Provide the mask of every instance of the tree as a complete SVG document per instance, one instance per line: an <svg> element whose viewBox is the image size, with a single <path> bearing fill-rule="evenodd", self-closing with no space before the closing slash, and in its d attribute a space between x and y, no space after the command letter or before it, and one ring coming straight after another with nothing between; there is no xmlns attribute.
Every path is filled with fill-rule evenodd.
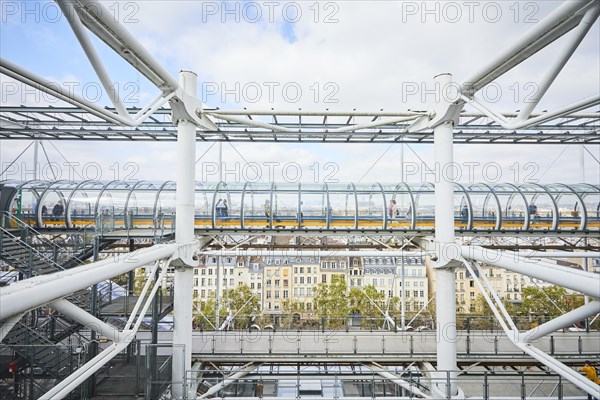
<svg viewBox="0 0 600 400"><path fill-rule="evenodd" d="M216 322L216 308L217 310L216 296L214 291L209 291L208 298L204 301L198 301L195 303L200 312L196 313L194 317L194 325L209 328L213 326L217 329ZM226 315L226 311L222 307L219 314L222 320Z"/></svg>
<svg viewBox="0 0 600 400"><path fill-rule="evenodd" d="M472 315L485 316L492 316L494 315L490 307L485 298L482 294L478 294L475 301L476 307L476 311ZM502 303L509 315L513 316L517 311L514 304L510 301L506 299L502 299Z"/></svg>
<svg viewBox="0 0 600 400"><path fill-rule="evenodd" d="M317 315L321 318L325 319L326 326L333 328L337 328L345 326L349 310L348 301L348 294L346 282L344 276L338 275L333 275L331 284L320 283L316 288L315 303L317 310Z"/></svg>
<svg viewBox="0 0 600 400"><path fill-rule="evenodd" d="M522 303L520 308L525 315L556 317L583 305L583 300L581 296L567 294L566 289L555 285L540 288L531 286L523 288L522 293Z"/></svg>
<svg viewBox="0 0 600 400"><path fill-rule="evenodd" d="M239 325L243 326L248 324L251 317L259 313L260 309L259 300L251 291L247 285L243 285L231 290L224 291L220 299L221 305L219 312L221 324L231 312L235 317ZM216 321L215 317L217 305L215 292L211 291L206 301L203 301L196 304L205 317L199 313L195 316L194 320L197 325L207 324L206 318L214 325ZM219 328L217 325L215 328Z"/></svg>
<svg viewBox="0 0 600 400"><path fill-rule="evenodd" d="M301 322L300 319L300 314L305 311L304 307L304 303L296 300L285 299L282 304L281 308L282 314L282 326L289 329L296 328L300 327Z"/></svg>
<svg viewBox="0 0 600 400"><path fill-rule="evenodd" d="M225 297L224 306L232 312L240 316L252 316L256 314L260 311L260 307L259 300L256 295L254 295L249 287L245 284L233 289L226 290Z"/></svg>

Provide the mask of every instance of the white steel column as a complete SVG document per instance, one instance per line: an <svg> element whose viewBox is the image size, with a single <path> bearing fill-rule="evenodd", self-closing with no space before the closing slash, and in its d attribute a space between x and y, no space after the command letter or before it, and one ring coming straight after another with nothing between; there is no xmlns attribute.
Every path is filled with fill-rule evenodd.
<svg viewBox="0 0 600 400"><path fill-rule="evenodd" d="M440 171L435 182L435 247L438 259L434 266L436 270L436 305L437 327L437 371L450 371L450 389L446 384L445 376L440 375L441 382L438 387L442 393L454 396L458 393L456 382L457 377L456 328L456 304L455 279L452 250L454 242L454 182L453 169L450 167L453 161L453 121L446 120L434 128L434 136L435 170ZM452 81L452 76L448 74L442 74L434 77L434 82L438 90L436 102L440 103L444 102L445 90Z"/></svg>
<svg viewBox="0 0 600 400"><path fill-rule="evenodd" d="M172 368L172 391L174 399L184 399L184 385L185 371L191 367L192 324L193 294L193 267L187 266L175 268L174 281L175 292L174 301L173 359ZM181 119L176 121L178 130L177 145L177 176L176 199L176 221L175 238L178 245L188 244L194 240L194 212L196 125L191 121ZM196 97L197 74L189 71L181 71L179 83L185 94Z"/></svg>

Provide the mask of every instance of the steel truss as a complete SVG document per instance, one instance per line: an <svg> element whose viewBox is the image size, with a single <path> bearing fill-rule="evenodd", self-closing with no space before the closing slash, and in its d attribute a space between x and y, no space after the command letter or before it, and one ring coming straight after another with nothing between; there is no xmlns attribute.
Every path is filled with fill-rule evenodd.
<svg viewBox="0 0 600 400"><path fill-rule="evenodd" d="M5 138L38 138L33 133L53 139L80 138L135 140L133 136L158 141L161 122L155 116L166 102L170 103L172 117L163 121L177 126L177 133L167 132L164 136L177 141L177 216L176 245L137 252L139 262L93 263L68 272L86 277L85 286L101 281L108 270L114 274L116 266L126 271L167 257L174 257L176 288L174 345L191 349L191 267L194 263L194 253L200 246L194 239L193 215L194 201L194 144L200 135L200 140L233 140L236 136L246 141L263 140L337 142L434 142L436 162L443 167L453 162L453 142L474 143L598 143L598 113L576 114L600 104L600 93L543 114L532 114L533 110L597 19L600 12L600 4L593 0L574 0L566 2L485 67L459 85L450 74L437 75L433 80L440 86L436 102L426 105L427 112L340 115L341 123L323 112L317 113L312 121L300 112L290 114L293 122L286 122L274 112L205 110L196 96L196 75L190 72L182 72L177 83L125 28L110 18L110 13L98 2L90 0L57 0L103 86L111 94L109 75L87 35L87 30L95 35L154 84L160 92L154 100L133 115L117 96L110 96L115 110L102 108L52 85L46 80L4 59L0 59L0 72L52 95L84 111L66 110L54 118L49 110L36 113L3 108L1 131ZM466 260L468 264L482 253L475 246L465 253L456 245L452 221L453 176L436 185L436 210L435 241L420 240L427 251L436 251L432 259L437 270L438 321L449 328L439 339L437 366L440 374L450 370L448 380L431 375L438 384L431 387L435 398L462 397L456 374L456 331L450 327L455 323L454 270ZM477 97L477 92L547 46L572 31L572 36L542 79L538 96L517 114L503 114L482 103ZM56 306L87 324L96 323L60 299L85 282L68 275L73 285L65 285L63 272L37 277L0 289L0 319L4 320L32 308L54 301ZM526 338L519 337L514 343L590 394L597 394L600 387L576 378L572 372L548 356L526 344ZM546 267L552 282L581 291L590 296L599 298L600 277L589 274L579 276L587 282L576 282L562 271L555 277L556 267ZM184 373L191 368L191 356L188 351L173 361L173 396L184 398ZM522 260L516 263L501 256L495 261L498 266L532 275L541 265ZM84 374L72 377L51 394L55 398L65 397L71 386L84 379ZM576 314L566 314L551 326L544 327L543 331L571 321ZM129 127L142 127L147 119L158 125L139 134ZM597 308L593 302L576 312L577 316L588 315ZM462 114L466 103L475 108L480 114ZM496 316L502 321L502 314L495 308ZM452 95L441 89L454 88ZM113 335L116 341L125 340L119 335ZM514 332L507 321L507 333ZM59 134L51 134L55 126ZM77 134L73 129L85 128ZM106 133L115 128L115 135ZM217 125L214 120L226 121Z"/></svg>
<svg viewBox="0 0 600 400"><path fill-rule="evenodd" d="M314 112L300 111L228 110L205 109L203 113L214 118L216 130L196 130L196 140L202 142L265 142L274 141L284 143L433 143L433 130L427 129L417 132L408 132L412 121L394 122L401 118L415 118L416 113L372 112ZM170 109L161 108L148 115L146 119L133 127L121 126L101 119L87 110L73 107L37 107L25 106L15 107L2 105L0 109L0 138L20 140L140 141L164 142L177 141L177 132L173 125ZM560 116L537 126L507 130L482 112L463 112L454 130L453 139L455 144L600 144L600 113L578 113ZM501 113L504 119L516 118L518 113ZM248 121L264 121L265 126L249 125ZM127 109L128 114L133 116L140 112L138 108Z"/></svg>

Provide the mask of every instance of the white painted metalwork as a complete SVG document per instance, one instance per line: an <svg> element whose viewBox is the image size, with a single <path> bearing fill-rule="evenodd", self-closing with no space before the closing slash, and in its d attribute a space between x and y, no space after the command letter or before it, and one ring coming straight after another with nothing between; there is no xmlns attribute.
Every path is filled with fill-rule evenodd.
<svg viewBox="0 0 600 400"><path fill-rule="evenodd" d="M409 392L421 398L431 398L431 397L422 392L419 388L411 384L405 380L400 378L394 374L390 372L381 366L375 363L365 363L364 366L376 373L382 377L398 385Z"/></svg>
<svg viewBox="0 0 600 400"><path fill-rule="evenodd" d="M72 293L89 287L99 282L103 281L145 265L150 264L157 260L171 257L177 250L177 246L169 244L167 245L158 245L123 255L118 255L112 258L99 261L71 269L50 274L38 276L16 282L6 287L0 288L0 321L19 313L30 310L66 296Z"/></svg>
<svg viewBox="0 0 600 400"><path fill-rule="evenodd" d="M469 260L475 260L483 263L489 265L497 266L502 268L547 282L555 284L590 296L594 298L600 298L600 275L585 271L548 263L542 261L536 262L529 260L518 253L496 251L474 246L461 246L456 248L461 256Z"/></svg>
<svg viewBox="0 0 600 400"><path fill-rule="evenodd" d="M185 371L189 369L192 364L191 360L193 291L193 266L198 264L190 258L184 259L179 262L175 271L174 282L177 293L174 299L174 310L173 347L182 349L182 351L173 351L172 374L172 393L176 399L182 398L185 392ZM181 246L186 246L194 242L195 178L195 135L196 125L193 119L189 119L182 115L178 120L174 114L174 121L178 126L177 157L176 221L175 239L177 244ZM196 97L197 76L192 72L183 70L180 74L180 84L184 93L192 97Z"/></svg>
<svg viewBox="0 0 600 400"><path fill-rule="evenodd" d="M531 330L522 335L518 330L500 299L495 292L489 280L476 263L466 261L464 264L505 332L508 338L520 349L545 365L590 395L596 395L600 390L600 385L596 384L569 367L534 346L532 342L554 331L554 327L560 329L570 325L576 316L585 318L598 312L599 308L597 302L591 303L540 326L541 330ZM595 283L600 291L600 277L597 277Z"/></svg>
<svg viewBox="0 0 600 400"><path fill-rule="evenodd" d="M422 113L399 113L373 121L352 119L352 124L327 125L325 121L308 127L300 122L303 111L290 114L299 118L297 123L262 122L252 119L249 111L205 110L195 94L196 78L192 72L181 72L179 84L99 2L90 0L58 1L62 9L72 14L69 22L103 85L110 86L110 79L85 32L84 26L153 83L161 92L154 100L133 116L116 96L110 96L116 111L102 108L52 85L47 80L0 58L0 72L76 106L77 110L65 109L64 114L87 113L95 118L90 122L74 121L73 116L61 118L53 125L61 129L56 131L15 109L1 108L0 134L7 138L102 139L178 140L176 227L176 245L159 246L133 253L136 259L97 262L71 270L33 278L0 289L0 320L10 318L42 304L57 301L56 306L90 324L95 322L59 299L74 291L165 257L174 257L176 291L174 345L183 347L185 353L173 355L173 394L177 399L184 396L185 370L191 368L191 269L198 244L194 242L194 157L196 140L272 140L300 142L320 141L387 142L434 141L436 162L443 168L453 162L452 143L457 140L466 143L489 142L590 143L599 141L598 113L572 115L600 103L598 94L543 114L531 113L600 14L600 5L595 0L574 0L566 2L495 59L460 85L454 85L451 75L443 74L433 80L442 86L453 85L458 91L450 98L444 96ZM435 254L432 259L437 270L438 370L449 372L449 381L433 389L436 397L454 397L462 395L456 384L455 268L460 257L481 261L576 290L595 298L600 298L600 278L590 273L542 263L534 263L476 247L457 247L454 241L454 178L451 173L435 185ZM540 94L518 114L512 115L493 110L474 97L478 91L572 30L577 30L542 80ZM485 295L490 305L497 303L493 310L508 335L516 334L514 342L518 347L589 393L597 393L598 387L521 339L496 294ZM114 335L115 343L45 395L43 399L63 397L126 346L132 335ZM583 315L588 316L597 310L597 304L593 302L542 327L540 333L529 333L534 337ZM172 122L146 122L157 114L172 114ZM485 122L475 128L471 122L491 118L497 124L491 128ZM466 103L479 111L475 114L460 113ZM531 228L533 217L527 215L523 221L523 229ZM160 131L165 123L177 125L177 131ZM272 229L278 222L271 211L267 227ZM382 229L387 228L389 222L383 205ZM587 229L587 217L584 213L578 229ZM553 131L564 131L568 128L577 133L562 132L558 139L552 136ZM114 129L113 125L145 128L141 131L123 128ZM358 210L354 210L354 229L359 228ZM561 219L555 215L552 220L552 227L560 226ZM586 211L583 198L573 191L581 204L581 211ZM57 110L37 109L46 117ZM255 114L276 115L273 111L258 110ZM498 215L495 222L496 229L502 226L502 217ZM275 189L272 184L270 194L272 212ZM169 100L171 111L159 110ZM325 216L325 227L331 227L331 217ZM301 225L300 209L298 204L296 222ZM226 121L218 126L209 117ZM413 206L412 229L417 223ZM468 216L467 225L473 226L473 216ZM212 216L212 229L216 228L217 218ZM150 303L146 303L142 308L142 316ZM203 131L218 132L210 137ZM380 184L380 193L385 200L384 191ZM317 111L318 117L329 114ZM478 281L483 294L486 288ZM90 128L81 133L82 125ZM481 279L490 287L484 275ZM521 198L527 197L517 189ZM139 327L139 319L132 331Z"/></svg>
<svg viewBox="0 0 600 400"><path fill-rule="evenodd" d="M415 144L433 143L433 129L426 128L418 132L407 132L415 113L355 111L322 112L263 110L217 110L203 109L204 114L214 117L216 129L196 132L196 140L202 142L267 142L276 141L280 143L401 143ZM45 140L110 141L176 141L177 132L170 118L171 110L166 108L155 108L163 99L159 96L153 103L155 107L147 110L127 109L135 120L146 119L133 127L105 121L88 109L74 107L0 106L0 138L30 140L37 138ZM497 122L490 119L485 112L462 112L454 130L453 139L455 143L468 144L600 144L599 113L587 112L557 116L542 124L508 131ZM502 119L508 121L516 118L519 114L512 112L502 112ZM542 117L547 118L548 114L531 113L532 118ZM381 125L368 127L374 117ZM319 122L306 123L306 115ZM259 118L271 120L267 125L260 123ZM221 120L216 116L224 116L230 120ZM254 121L252 126L248 126L248 121ZM334 116L341 118L328 118Z"/></svg>
<svg viewBox="0 0 600 400"><path fill-rule="evenodd" d="M217 393L222 389L227 386L237 381L253 371L261 364L257 363L250 363L240 367L238 370L217 384L210 388L203 394L197 398L199 399L208 398Z"/></svg>
<svg viewBox="0 0 600 400"><path fill-rule="evenodd" d="M434 130L435 140L434 147L435 161L439 168L448 172L446 176L440 178L435 185L435 247L440 251L437 259L434 264L436 279L437 338L438 342L437 355L437 370L442 371L448 371L450 378L437 387L441 393L455 397L458 393L456 383L457 374L456 327L456 309L455 305L456 293L453 260L453 255L447 252L448 247L454 243L454 181L453 168L449 168L453 163L453 143L452 138L454 121L458 118L457 114L446 116L451 107L440 89L437 96L440 103L436 104L438 115L435 119L437 124ZM443 74L435 77L434 81L437 87L446 88L453 83L451 74ZM446 387L449 381L450 387Z"/></svg>
<svg viewBox="0 0 600 400"><path fill-rule="evenodd" d="M20 320L25 314L25 312L23 312L14 315L10 317L3 321L2 325L0 327L0 342L2 342L3 341L5 337Z"/></svg>

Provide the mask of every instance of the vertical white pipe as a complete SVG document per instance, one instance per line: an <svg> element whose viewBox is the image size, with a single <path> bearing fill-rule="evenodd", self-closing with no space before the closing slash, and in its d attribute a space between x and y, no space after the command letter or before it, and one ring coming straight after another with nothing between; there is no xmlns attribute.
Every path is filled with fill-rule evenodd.
<svg viewBox="0 0 600 400"><path fill-rule="evenodd" d="M405 290L405 271L404 256L401 256L401 327L403 331L404 331L406 327L405 320L406 322L406 317L405 313L406 309L405 298L406 291Z"/></svg>
<svg viewBox="0 0 600 400"><path fill-rule="evenodd" d="M192 242L194 238L194 211L196 127L192 122L185 120L176 121L178 130L177 151L176 220L175 238L178 246ZM191 369L192 320L193 294L193 267L175 268L174 281L176 295L174 301L173 359L172 376L172 391L174 399L182 399L185 393L183 384L185 376L185 371ZM189 71L180 71L179 84L188 95L196 97L197 75Z"/></svg>
<svg viewBox="0 0 600 400"><path fill-rule="evenodd" d="M215 326L218 327L220 326L220 313L221 291L221 275L222 257L217 257L216 276L216 284L215 303L216 301L215 308Z"/></svg>
<svg viewBox="0 0 600 400"><path fill-rule="evenodd" d="M450 371L450 392L453 396L458 393L456 384L457 374L456 335L456 301L454 268L443 267L453 260L451 250L454 243L454 181L453 170L450 166L453 161L453 124L450 120L435 127L434 132L434 147L436 170L440 171L435 183L435 232L436 252L438 256L437 266L443 266L436 269L436 310L438 324L437 329L437 371ZM434 82L439 89L438 101L444 102L443 90L452 82L452 76L448 74L442 74L434 77ZM446 380L438 387L443 393L447 393Z"/></svg>

